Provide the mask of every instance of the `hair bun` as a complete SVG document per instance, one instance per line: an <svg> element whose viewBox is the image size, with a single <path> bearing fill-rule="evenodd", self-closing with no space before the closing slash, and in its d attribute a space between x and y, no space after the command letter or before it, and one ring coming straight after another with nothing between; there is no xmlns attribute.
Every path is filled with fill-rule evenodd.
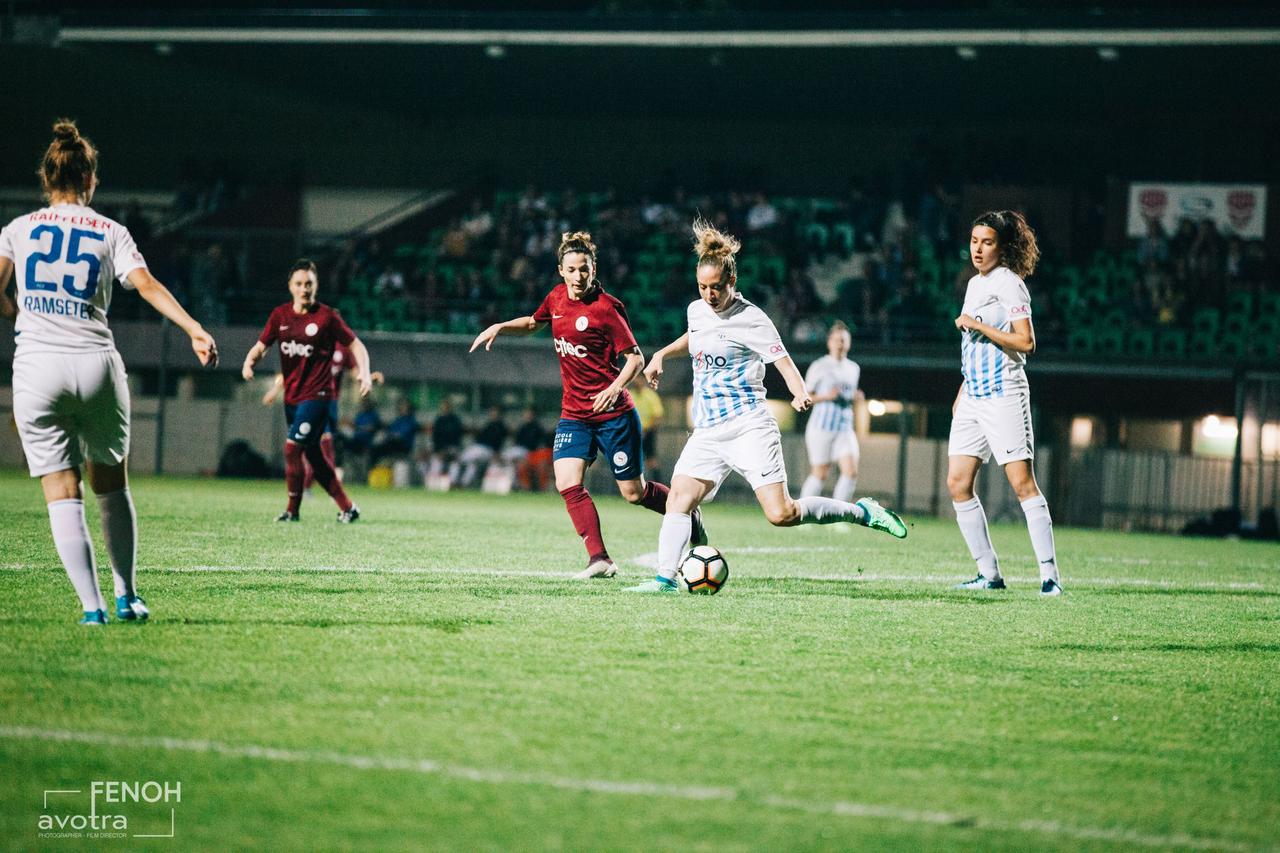
<svg viewBox="0 0 1280 853"><path fill-rule="evenodd" d="M74 144L79 142L81 138L77 127L74 121L70 119L60 119L53 124L53 131L54 139L59 142L65 144Z"/></svg>

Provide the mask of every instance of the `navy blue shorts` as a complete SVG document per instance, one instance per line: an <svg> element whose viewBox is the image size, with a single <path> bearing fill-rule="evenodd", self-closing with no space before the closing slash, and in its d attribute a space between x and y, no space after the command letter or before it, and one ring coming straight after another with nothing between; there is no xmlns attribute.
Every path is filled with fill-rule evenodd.
<svg viewBox="0 0 1280 853"><path fill-rule="evenodd" d="M285 411L288 427L287 436L289 440L305 445L317 442L323 434L330 433L337 419L337 402L332 400L315 399L304 401L295 405L285 404Z"/></svg>
<svg viewBox="0 0 1280 853"><path fill-rule="evenodd" d="M633 409L606 421L591 424L569 419L561 419L558 423L553 444L553 459L570 458L585 459L589 464L595 461L598 450L603 450L616 480L632 480L640 477L643 469L642 433L638 413Z"/></svg>

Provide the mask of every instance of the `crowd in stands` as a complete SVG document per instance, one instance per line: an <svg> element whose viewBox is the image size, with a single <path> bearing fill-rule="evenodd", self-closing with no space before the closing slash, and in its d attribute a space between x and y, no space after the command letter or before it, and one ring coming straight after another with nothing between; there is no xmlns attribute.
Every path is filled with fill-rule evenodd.
<svg viewBox="0 0 1280 853"><path fill-rule="evenodd" d="M501 407L491 407L484 423L469 431L449 400L442 400L433 419L421 420L413 403L406 398L397 402L396 417L384 423L373 398L364 398L356 415L342 423L338 435L344 465L365 468L401 462L415 470L420 481L436 489L474 488L491 467L495 476L508 478L502 490L517 487L527 491L545 491L552 483L551 432L543 427L534 408L527 408L513 431Z"/></svg>
<svg viewBox="0 0 1280 853"><path fill-rule="evenodd" d="M696 295L690 269L689 222L702 214L744 240L739 265L740 290L773 317L789 341L817 347L832 319L845 320L859 345L939 345L955 341L953 320L970 274L960 192L946 181L916 180L907 191L854 185L835 198L779 196L756 191L694 194L677 187L661 195L624 196L614 192L549 191L534 187L478 195L452 220L410 239L367 238L321 255L322 299L338 306L356 329L471 334L497 320L531 313L557 279L555 251L562 230L589 229L600 247L599 276L606 288L626 302L637 338L647 347L669 341L683 330L684 308ZM1101 224L1083 229L1097 240L1076 240L1071 255L1055 246L1052 233L1041 230L1043 261L1030 282L1040 348L1092 355L1266 359L1280 339L1280 274L1260 243L1221 233L1212 222L1187 220L1169 235L1153 222L1148 235L1120 251L1100 247ZM285 295L242 243L169 239L148 260L184 303L207 323L256 323ZM234 183L213 171L209 180L187 182L179 196L185 209L201 211L235 196ZM134 210L119 212L145 246L151 225Z"/></svg>

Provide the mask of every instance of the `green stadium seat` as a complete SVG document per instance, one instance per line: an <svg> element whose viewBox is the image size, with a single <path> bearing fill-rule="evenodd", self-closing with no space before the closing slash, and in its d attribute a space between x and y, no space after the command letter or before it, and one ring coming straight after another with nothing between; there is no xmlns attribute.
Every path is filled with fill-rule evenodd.
<svg viewBox="0 0 1280 853"><path fill-rule="evenodd" d="M1093 330L1087 327L1074 327L1068 335L1067 345L1070 352L1074 354L1093 354L1096 349L1096 340Z"/></svg>
<svg viewBox="0 0 1280 853"><path fill-rule="evenodd" d="M1161 358L1175 358L1184 356L1186 352L1187 340L1186 332L1181 329L1165 329L1160 332L1157 344L1157 352Z"/></svg>
<svg viewBox="0 0 1280 853"><path fill-rule="evenodd" d="M1280 293L1264 293L1259 295L1258 308L1258 316L1280 318Z"/></svg>
<svg viewBox="0 0 1280 853"><path fill-rule="evenodd" d="M1123 331L1119 326L1105 325L1095 332L1096 345L1094 350L1104 355L1117 356L1125 353L1125 336Z"/></svg>
<svg viewBox="0 0 1280 853"><path fill-rule="evenodd" d="M669 239L667 234L662 231L657 231L650 236L646 244L648 249L657 254L666 254L669 250Z"/></svg>
<svg viewBox="0 0 1280 853"><path fill-rule="evenodd" d="M1252 294L1242 291L1236 291L1228 294L1226 305L1226 312L1229 314L1251 314L1253 307L1253 303Z"/></svg>
<svg viewBox="0 0 1280 853"><path fill-rule="evenodd" d="M1221 316L1218 310L1213 308L1203 308L1196 311L1192 319L1192 331L1196 334L1217 334L1221 324Z"/></svg>
<svg viewBox="0 0 1280 853"><path fill-rule="evenodd" d="M1218 352L1218 340L1216 332L1195 332L1191 337L1188 351L1191 356L1198 359L1210 359L1216 356Z"/></svg>
<svg viewBox="0 0 1280 853"><path fill-rule="evenodd" d="M785 282L786 278L786 263L785 258L778 256L770 256L764 260L762 266L767 275L770 280L779 284Z"/></svg>
<svg viewBox="0 0 1280 853"><path fill-rule="evenodd" d="M853 253L855 246L855 232L853 226L848 223L838 223L832 227L832 236L835 248L845 255L849 255ZM926 246L930 258L933 256L933 246L926 240L922 240L920 254L922 258L926 254L923 250Z"/></svg>
<svg viewBox="0 0 1280 853"><path fill-rule="evenodd" d="M831 233L829 228L824 224L817 222L812 222L805 228L803 237L806 244L814 247L821 251L826 251L830 241Z"/></svg>
<svg viewBox="0 0 1280 853"><path fill-rule="evenodd" d="M1260 362L1264 361L1271 362L1276 360L1278 354L1277 339L1275 335L1261 335L1255 334L1246 344L1246 354L1249 359Z"/></svg>
<svg viewBox="0 0 1280 853"><path fill-rule="evenodd" d="M649 251L642 251L635 254L635 265L637 270L644 270L653 271L658 265L658 256L655 252Z"/></svg>
<svg viewBox="0 0 1280 853"><path fill-rule="evenodd" d="M1242 337L1234 336L1219 337L1219 353L1222 357L1234 360L1244 359L1247 349L1247 341Z"/></svg>
<svg viewBox="0 0 1280 853"><path fill-rule="evenodd" d="M1128 341L1128 351L1130 355L1142 358L1149 358L1154 355L1155 345L1155 336L1151 329L1138 329L1130 333Z"/></svg>
<svg viewBox="0 0 1280 853"><path fill-rule="evenodd" d="M748 279L755 281L760 278L761 270L761 260L758 256L750 255L739 260L738 265L738 274L741 279Z"/></svg>
<svg viewBox="0 0 1280 853"><path fill-rule="evenodd" d="M1227 314L1223 322L1222 330L1223 336L1234 337L1243 337L1247 335L1251 324L1251 318L1249 314L1245 312L1234 312Z"/></svg>

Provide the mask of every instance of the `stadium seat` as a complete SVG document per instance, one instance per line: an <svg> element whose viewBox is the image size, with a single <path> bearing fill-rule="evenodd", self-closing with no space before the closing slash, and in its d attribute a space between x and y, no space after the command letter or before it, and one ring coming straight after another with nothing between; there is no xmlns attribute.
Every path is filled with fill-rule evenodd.
<svg viewBox="0 0 1280 853"><path fill-rule="evenodd" d="M1217 334L1221 324L1221 316L1217 309L1211 308L1203 308L1196 311L1192 319L1192 331L1196 334Z"/></svg>
<svg viewBox="0 0 1280 853"><path fill-rule="evenodd" d="M1181 329L1163 329L1159 335L1157 349L1159 356L1163 358L1175 358L1184 356L1186 352L1187 340L1186 332Z"/></svg>
<svg viewBox="0 0 1280 853"><path fill-rule="evenodd" d="M830 229L824 224L817 222L813 222L806 227L804 233L804 241L806 246L819 252L826 252L830 239Z"/></svg>
<svg viewBox="0 0 1280 853"><path fill-rule="evenodd" d="M1191 337L1188 351L1191 356L1198 359L1209 359L1215 357L1218 353L1218 340L1216 332L1197 332Z"/></svg>
<svg viewBox="0 0 1280 853"><path fill-rule="evenodd" d="M1243 337L1233 336L1219 337L1219 353L1222 357L1233 360L1238 360L1244 358L1247 348L1246 346L1247 342Z"/></svg>
<svg viewBox="0 0 1280 853"><path fill-rule="evenodd" d="M853 226L848 223L838 223L832 227L832 234L835 246L843 255L847 256L853 253L856 244L855 239L855 232ZM933 255L933 246L928 240L921 240L922 249L927 246L930 259ZM921 251L921 257L924 257L924 251Z"/></svg>
<svg viewBox="0 0 1280 853"><path fill-rule="evenodd" d="M1251 324L1251 320L1250 315L1246 312L1234 312L1228 314L1223 321L1222 332L1226 337L1243 337L1247 335Z"/></svg>
<svg viewBox="0 0 1280 853"><path fill-rule="evenodd" d="M1258 306L1258 316L1280 319L1280 293L1263 293L1259 295Z"/></svg>
<svg viewBox="0 0 1280 853"><path fill-rule="evenodd" d="M1095 352L1096 346L1096 340L1092 329L1085 327L1074 327L1068 335L1068 350L1075 354L1091 354Z"/></svg>
<svg viewBox="0 0 1280 853"><path fill-rule="evenodd" d="M757 281L760 277L761 269L761 261L759 257L754 255L750 255L742 258L738 263L738 273L740 278L753 281Z"/></svg>
<svg viewBox="0 0 1280 853"><path fill-rule="evenodd" d="M770 256L763 261L763 268L768 274L769 279L774 282L780 284L786 280L786 263L784 258L780 256Z"/></svg>
<svg viewBox="0 0 1280 853"><path fill-rule="evenodd" d="M1143 328L1131 332L1128 341L1128 353L1133 356L1143 358L1149 358L1154 355L1155 343L1155 337L1152 330Z"/></svg>
<svg viewBox="0 0 1280 853"><path fill-rule="evenodd" d="M658 256L655 252L649 251L642 251L635 254L635 265L637 270L644 270L651 271L657 268L658 264Z"/></svg>
<svg viewBox="0 0 1280 853"><path fill-rule="evenodd" d="M1253 304L1252 294L1242 291L1236 291L1229 294L1226 301L1226 312L1229 314L1243 314L1247 315L1252 312Z"/></svg>
<svg viewBox="0 0 1280 853"><path fill-rule="evenodd" d="M1125 353L1125 336L1123 331L1119 326L1111 325L1103 325L1095 334L1095 351L1105 355L1115 356Z"/></svg>

